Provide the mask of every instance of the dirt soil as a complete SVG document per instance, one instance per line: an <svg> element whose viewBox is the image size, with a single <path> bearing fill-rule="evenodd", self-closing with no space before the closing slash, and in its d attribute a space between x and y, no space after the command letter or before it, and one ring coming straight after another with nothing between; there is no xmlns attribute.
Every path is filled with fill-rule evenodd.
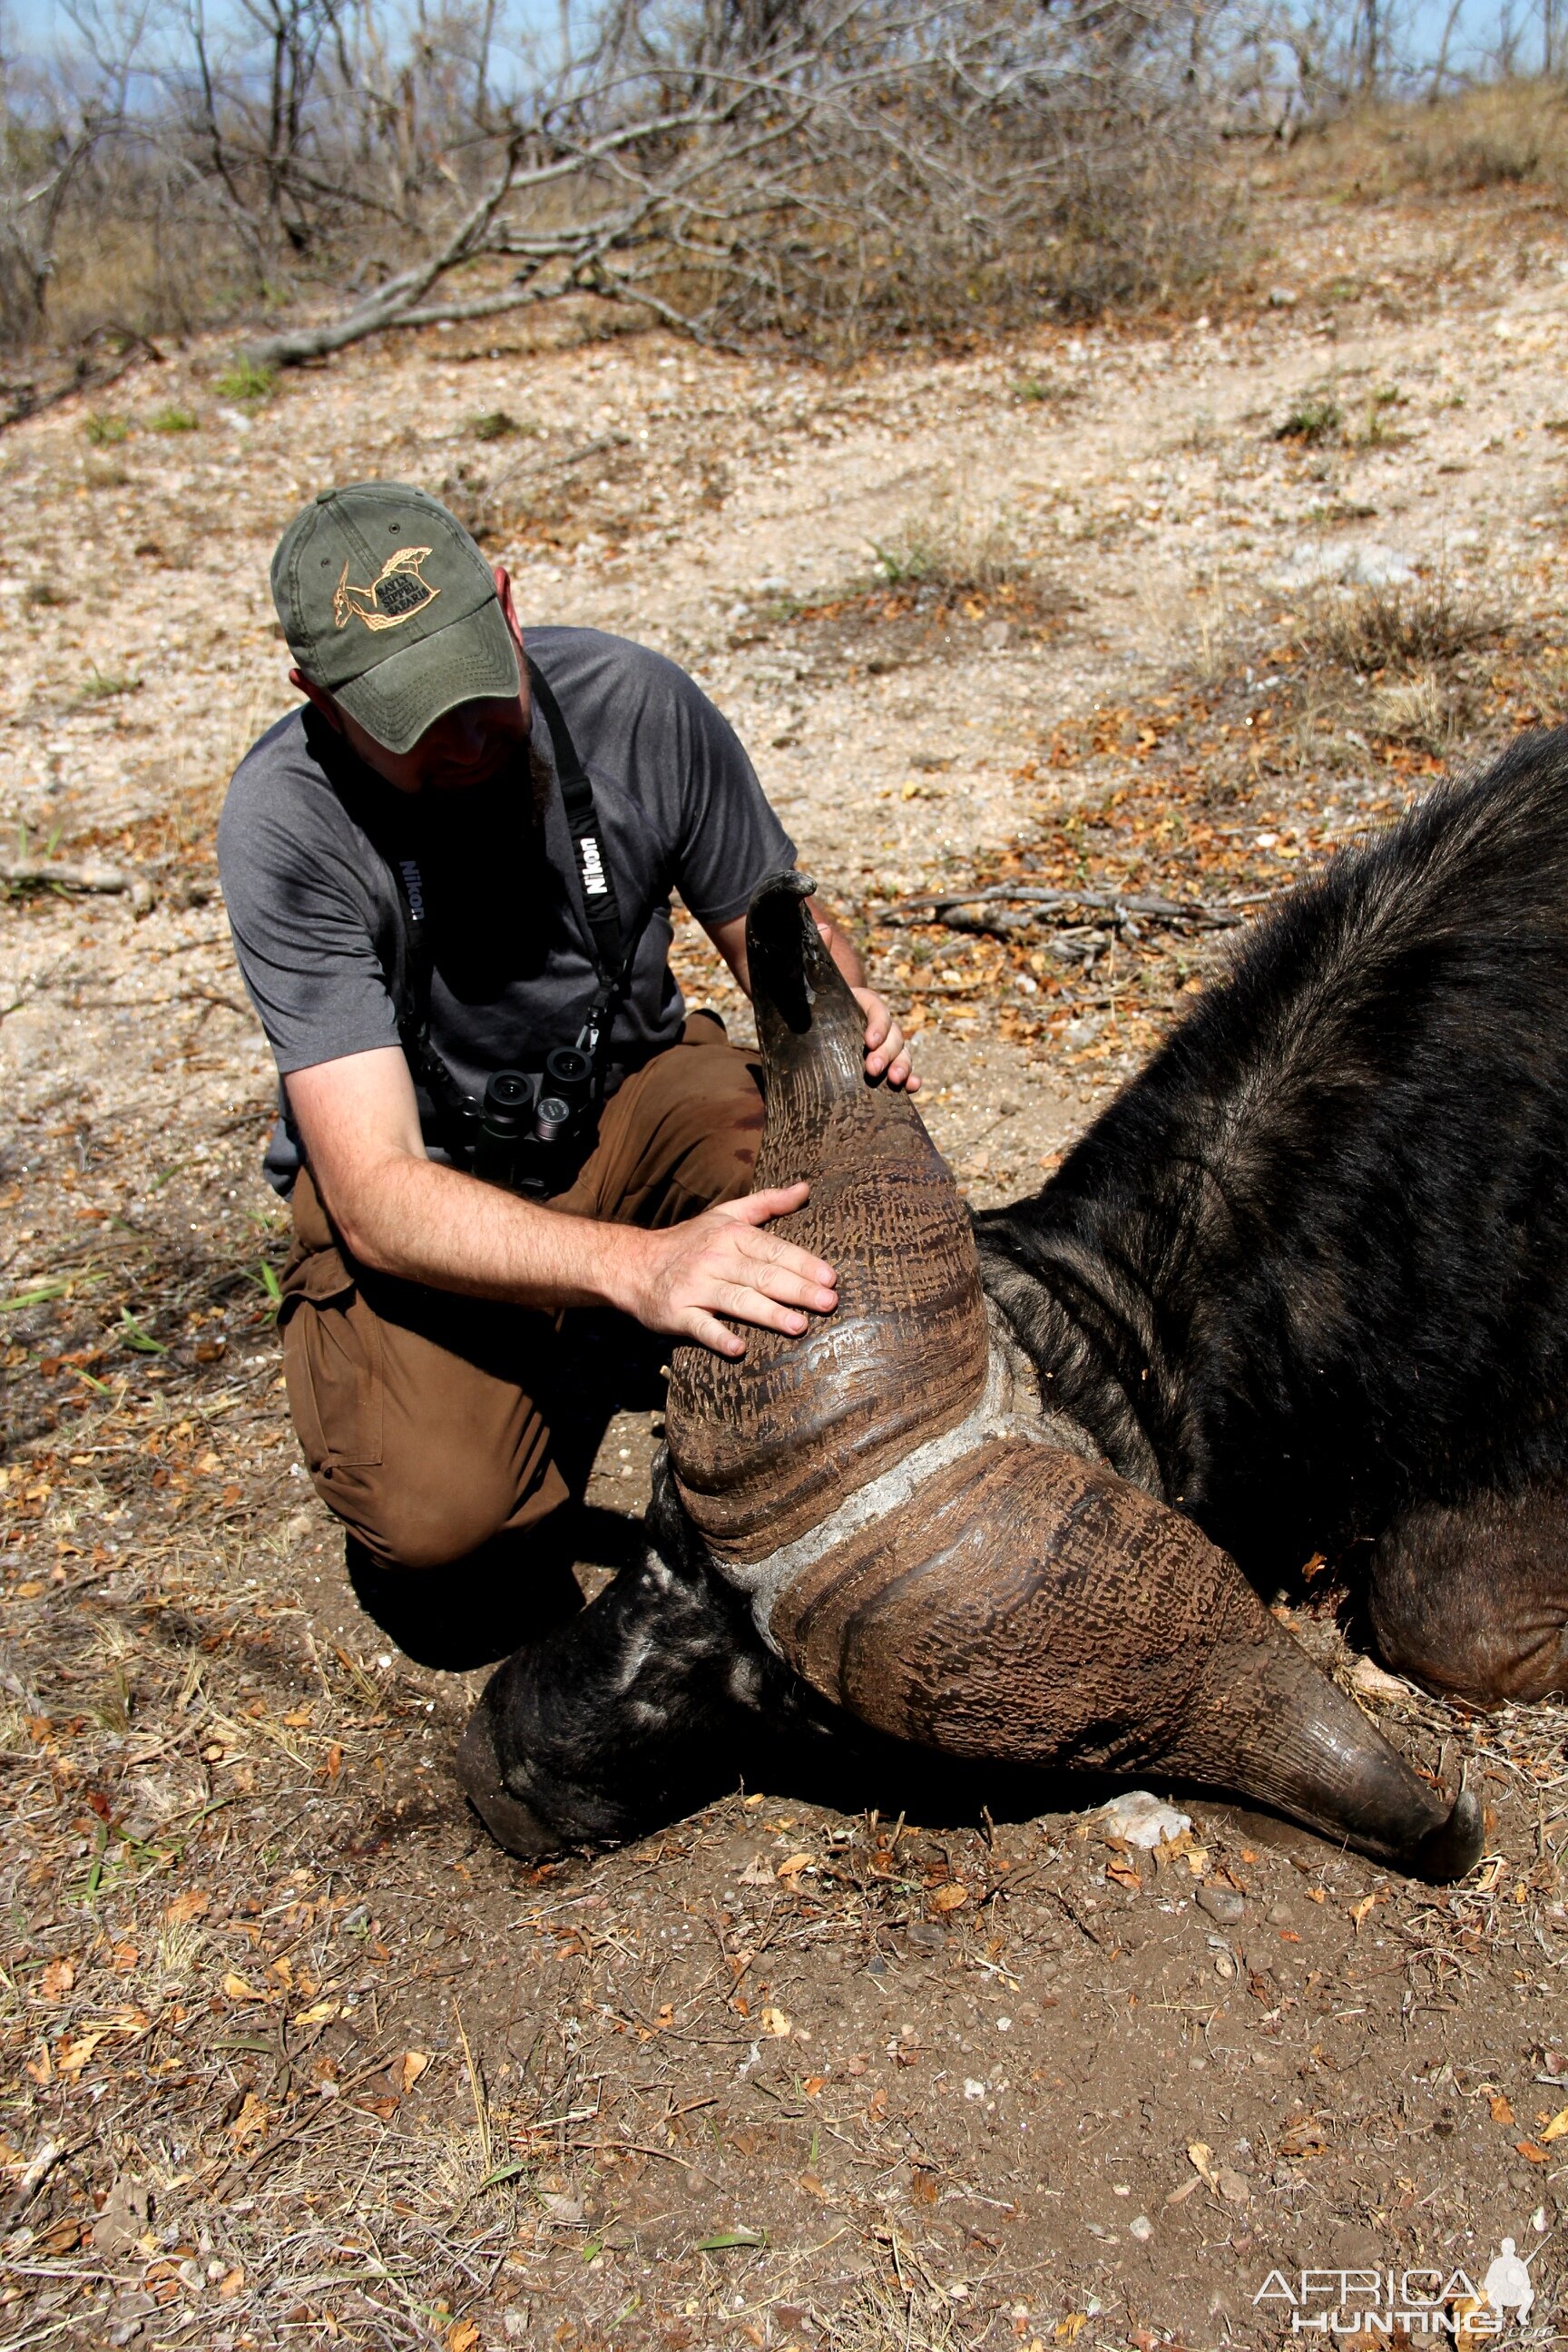
<svg viewBox="0 0 1568 2352"><path fill-rule="evenodd" d="M1510 2235L1531 2262L1532 2343L1562 2327L1568 2131L1563 1710L1468 1717L1358 1660L1319 1578L1282 1602L1300 1633L1424 1765L1478 1775L1492 1820L1487 1861L1458 1889L1419 1888L1239 1807L1182 1796L1190 1826L1144 1853L1080 1790L969 1781L828 1790L779 1769L635 1847L525 1867L491 1847L453 1790L450 1754L480 1679L416 1667L356 1609L287 1427L272 1310L287 1221L260 1180L269 1062L229 961L212 857L215 818L234 761L291 699L266 589L269 549L294 506L331 480L393 475L447 495L512 567L524 615L619 628L687 662L736 723L813 872L917 1027L931 1128L975 1202L1031 1191L1212 970L1228 928L1443 770L1563 707L1568 238L1528 196L1342 205L1282 186L1259 197L1268 251L1253 288L1200 319L1037 335L833 376L562 320L548 334L438 332L351 354L246 405L216 388L227 352L197 347L124 379L105 415L64 406L4 439L0 805L11 863L110 866L121 893L15 884L0 915L5 1440L0 1600L4 1903L0 2352L28 2346L761 2347L1254 2346L1342 2305L1341 2340L1384 2342L1390 2273L1416 2270L1417 2333L1465 2327L1462 2298ZM600 1449L590 1499L637 1513L658 1414L624 1399ZM992 899L954 929L898 901L1020 883L1090 895L999 930ZM741 1017L689 925L679 950L693 997ZM1346 652L1347 612L1392 630L1388 657Z"/></svg>

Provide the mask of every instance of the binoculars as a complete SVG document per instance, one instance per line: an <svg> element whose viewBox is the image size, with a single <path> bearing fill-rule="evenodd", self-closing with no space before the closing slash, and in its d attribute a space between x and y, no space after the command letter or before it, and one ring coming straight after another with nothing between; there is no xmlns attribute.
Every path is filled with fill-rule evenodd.
<svg viewBox="0 0 1568 2352"><path fill-rule="evenodd" d="M514 1191L549 1195L570 1182L592 1137L595 1123L595 1071L591 1056L576 1048L552 1049L540 1073L508 1068L493 1074L487 1086L471 1160L473 1174Z"/></svg>

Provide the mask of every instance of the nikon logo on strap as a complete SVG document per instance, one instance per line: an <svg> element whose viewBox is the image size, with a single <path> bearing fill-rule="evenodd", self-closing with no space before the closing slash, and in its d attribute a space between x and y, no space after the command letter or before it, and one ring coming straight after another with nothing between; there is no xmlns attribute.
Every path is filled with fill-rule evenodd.
<svg viewBox="0 0 1568 2352"><path fill-rule="evenodd" d="M584 896L589 898L606 897L609 887L604 867L602 854L597 840L591 835L580 836L577 843Z"/></svg>

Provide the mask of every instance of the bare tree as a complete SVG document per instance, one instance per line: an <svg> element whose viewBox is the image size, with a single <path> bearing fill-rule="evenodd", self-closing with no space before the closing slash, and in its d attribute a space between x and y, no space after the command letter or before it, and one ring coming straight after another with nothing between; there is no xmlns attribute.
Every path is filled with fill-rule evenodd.
<svg viewBox="0 0 1568 2352"><path fill-rule="evenodd" d="M268 336L255 354L275 367L318 356L388 328L492 316L577 290L627 303L705 338L872 310L889 283L928 289L1014 271L1022 288L1031 282L1029 260L1096 243L1110 262L1100 295L1128 290L1117 278L1151 282L1151 250L1117 199L1163 175L1162 208L1181 210L1181 179L1211 131L1212 93L1193 71L1199 7L1146 0L1097 0L1065 10L980 0L708 0L694 16L624 0L599 21L592 45L510 105L503 131L468 152L469 176L455 170L446 221L359 299L317 323Z"/></svg>

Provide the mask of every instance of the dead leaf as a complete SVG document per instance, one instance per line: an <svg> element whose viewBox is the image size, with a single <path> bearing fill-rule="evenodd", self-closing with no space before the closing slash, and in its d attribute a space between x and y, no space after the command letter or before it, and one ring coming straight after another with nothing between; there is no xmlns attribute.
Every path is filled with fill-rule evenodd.
<svg viewBox="0 0 1568 2352"><path fill-rule="evenodd" d="M969 1890L962 1885L951 1884L935 1890L931 1898L931 1908L939 1913L944 1914L953 1911L968 1903L971 1898Z"/></svg>
<svg viewBox="0 0 1568 2352"><path fill-rule="evenodd" d="M1568 2134L1568 2105L1555 2114L1541 2132L1541 2139L1543 2144L1550 2144Z"/></svg>
<svg viewBox="0 0 1568 2352"><path fill-rule="evenodd" d="M150 2190L141 2182L122 2177L114 2183L91 2229L92 2244L99 2254L113 2258L128 2253L147 2231L151 2211Z"/></svg>
<svg viewBox="0 0 1568 2352"><path fill-rule="evenodd" d="M246 2002L264 2002L267 1998L266 1993L252 1987L236 1972L230 1970L222 1978L221 1990L230 2000Z"/></svg>
<svg viewBox="0 0 1568 2352"><path fill-rule="evenodd" d="M1088 2324L1088 2313L1075 2312L1066 2315L1053 2329L1053 2339L1058 2342L1073 2342Z"/></svg>
<svg viewBox="0 0 1568 2352"><path fill-rule="evenodd" d="M40 1974L40 1990L45 1999L51 2001L58 2000L71 1990L76 1981L76 1969L74 1961L68 1958L59 1958L47 1963Z"/></svg>
<svg viewBox="0 0 1568 2352"><path fill-rule="evenodd" d="M1349 1906L1349 1915L1355 1929L1358 1934L1363 1924L1381 1897L1373 1893L1366 1896L1357 1903Z"/></svg>
<svg viewBox="0 0 1568 2352"><path fill-rule="evenodd" d="M453 2324L445 2339L448 2352L472 2352L472 2348L479 2343L479 2329L474 2321L466 2319Z"/></svg>
<svg viewBox="0 0 1568 2352"><path fill-rule="evenodd" d="M1187 2148L1187 2155L1196 2172L1206 2184L1214 2186L1215 2176L1212 2167L1212 2147L1202 2141L1190 2144Z"/></svg>
<svg viewBox="0 0 1568 2352"><path fill-rule="evenodd" d="M751 1885L771 1885L773 1882L773 1873L765 1857L758 1853L739 1875L739 1883Z"/></svg>
<svg viewBox="0 0 1568 2352"><path fill-rule="evenodd" d="M1549 2150L1533 2141L1527 2139L1515 2143L1516 2151L1532 2164L1546 2164L1552 2161Z"/></svg>
<svg viewBox="0 0 1568 2352"><path fill-rule="evenodd" d="M226 2273L218 2283L217 2292L221 2300L233 2300L242 2290L245 2284L245 2273L242 2267L235 2266Z"/></svg>
<svg viewBox="0 0 1568 2352"><path fill-rule="evenodd" d="M801 2091L803 2095L813 2098L818 2096L826 2084L827 2078L819 2074L814 2074L805 2078L801 2084Z"/></svg>
<svg viewBox="0 0 1568 2352"><path fill-rule="evenodd" d="M294 2028L322 2024L340 2014L341 2004L335 2000L324 2000L297 2013L290 2021Z"/></svg>
<svg viewBox="0 0 1568 2352"><path fill-rule="evenodd" d="M409 2093L432 2063L428 2053L410 2049L404 2053L401 2063L400 2073L401 2088L405 2094Z"/></svg>
<svg viewBox="0 0 1568 2352"><path fill-rule="evenodd" d="M773 2038L789 2038L793 2031L793 2021L785 2012L776 2007L771 2006L763 2009L761 2014L760 2023L763 2032Z"/></svg>
<svg viewBox="0 0 1568 2352"><path fill-rule="evenodd" d="M1488 2103L1491 2119L1500 2125L1512 2125L1515 2119L1511 2105L1506 2095L1500 2092L1493 2092L1488 2095Z"/></svg>
<svg viewBox="0 0 1568 2352"><path fill-rule="evenodd" d="M56 2066L62 2075L79 2074L90 2061L97 2048L109 2035L110 2028L91 2028L56 2053Z"/></svg>
<svg viewBox="0 0 1568 2352"><path fill-rule="evenodd" d="M1184 2202L1204 2184L1200 2176L1195 2174L1181 2183L1167 2195L1164 2201L1167 2208L1177 2206Z"/></svg>
<svg viewBox="0 0 1568 2352"><path fill-rule="evenodd" d="M777 1866L774 1875L777 1879L786 1881L796 1877L806 1869L814 1866L815 1857L804 1852L793 1854Z"/></svg>
<svg viewBox="0 0 1568 2352"><path fill-rule="evenodd" d="M266 2131L269 2119L268 2109L254 2090L247 2090L244 2095L240 2107L229 2127L232 2136L237 2146L248 2138L260 2136Z"/></svg>
<svg viewBox="0 0 1568 2352"><path fill-rule="evenodd" d="M165 1922L175 1925L184 1924L205 1914L210 1906L210 1894L195 1887L182 1890L164 1906Z"/></svg>

